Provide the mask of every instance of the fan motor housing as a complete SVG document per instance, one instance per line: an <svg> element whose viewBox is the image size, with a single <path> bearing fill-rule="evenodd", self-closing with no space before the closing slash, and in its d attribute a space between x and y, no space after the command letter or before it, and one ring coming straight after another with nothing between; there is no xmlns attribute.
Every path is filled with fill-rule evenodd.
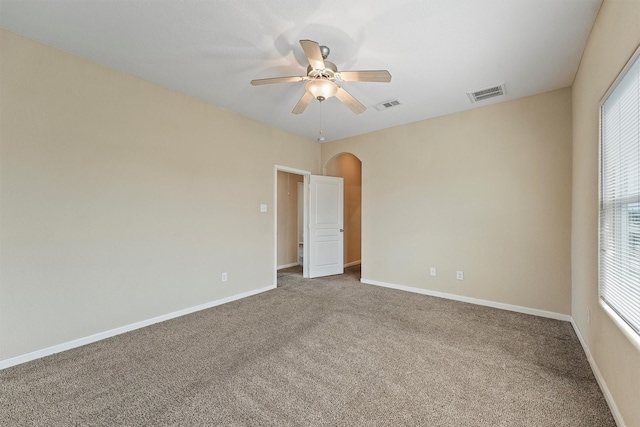
<svg viewBox="0 0 640 427"><path fill-rule="evenodd" d="M314 69L309 65L307 68L307 76L314 78L334 78L334 75L337 71L337 66L329 61L324 61L325 67L324 69Z"/></svg>

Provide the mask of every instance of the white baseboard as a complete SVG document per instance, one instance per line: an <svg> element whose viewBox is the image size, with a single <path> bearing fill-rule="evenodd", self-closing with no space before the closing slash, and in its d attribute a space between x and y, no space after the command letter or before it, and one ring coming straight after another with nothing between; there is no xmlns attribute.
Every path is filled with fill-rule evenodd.
<svg viewBox="0 0 640 427"><path fill-rule="evenodd" d="M227 303L255 295L269 290L276 289L276 284L234 295L207 303L159 316L92 335L21 355L6 359L0 361L0 370L37 359L50 355L78 347L121 334L148 326L157 323Z"/></svg>
<svg viewBox="0 0 640 427"><path fill-rule="evenodd" d="M511 311L559 320L566 321L571 321L572 317L569 315L543 310L491 301L457 295L401 285L371 280L362 278L361 282L365 284L369 284L415 293L453 300L479 305Z"/></svg>
<svg viewBox="0 0 640 427"><path fill-rule="evenodd" d="M284 268L288 268L300 265L298 262L293 262L295 263L291 263L277 266L277 270L284 269Z"/></svg>
<svg viewBox="0 0 640 427"><path fill-rule="evenodd" d="M594 375L609 407L616 423L618 427L625 427L624 421L619 411L603 377L599 369L597 364L593 358L587 345L576 323L572 317L571 323L576 334L581 344Z"/></svg>
<svg viewBox="0 0 640 427"><path fill-rule="evenodd" d="M288 268L300 265L300 263L296 262L294 263L286 264L277 266L277 270ZM350 262L345 264L344 265L345 268L361 264L361 260L357 260L357 261Z"/></svg>

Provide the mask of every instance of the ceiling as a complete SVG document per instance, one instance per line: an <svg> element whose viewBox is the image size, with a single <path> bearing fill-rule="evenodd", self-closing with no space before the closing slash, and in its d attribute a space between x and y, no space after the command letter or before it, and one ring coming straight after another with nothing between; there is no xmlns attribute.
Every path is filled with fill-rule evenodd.
<svg viewBox="0 0 640 427"><path fill-rule="evenodd" d="M0 27L25 36L298 135L314 141L318 136L321 115L325 141L338 139L566 87L572 84L588 37L602 0L293 0L0 0ZM305 90L303 82L251 86L252 79L305 74L308 63L300 45L300 39L312 39L332 49L328 59L342 70L388 69L393 77L391 83L347 82L340 84L368 108L358 116L333 97L320 104L314 100L302 115L290 113ZM466 93L504 83L507 95L471 104ZM380 112L373 106L395 98L402 104Z"/></svg>

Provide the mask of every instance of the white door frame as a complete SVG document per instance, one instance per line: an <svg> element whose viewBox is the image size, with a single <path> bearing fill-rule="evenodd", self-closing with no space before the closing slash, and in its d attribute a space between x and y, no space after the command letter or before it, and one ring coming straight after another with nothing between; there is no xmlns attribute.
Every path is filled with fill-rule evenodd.
<svg viewBox="0 0 640 427"><path fill-rule="evenodd" d="M278 171L297 174L303 176L304 192L304 211L303 216L304 220L303 229L305 230L303 240L303 278L309 278L309 263L308 228L309 214L308 216L309 196L309 183L311 172L276 164L274 170L274 243L274 286L277 286L278 247L278 240L277 236L278 226L277 216L278 202Z"/></svg>

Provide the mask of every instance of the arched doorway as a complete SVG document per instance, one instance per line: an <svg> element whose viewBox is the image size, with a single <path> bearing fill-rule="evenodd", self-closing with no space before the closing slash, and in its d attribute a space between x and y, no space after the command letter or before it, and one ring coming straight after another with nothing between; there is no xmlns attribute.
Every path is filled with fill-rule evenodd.
<svg viewBox="0 0 640 427"><path fill-rule="evenodd" d="M361 219L362 185L362 164L359 158L349 153L341 153L332 158L326 165L324 169L324 175L338 177L342 177L344 181L344 267L360 266L361 262Z"/></svg>

